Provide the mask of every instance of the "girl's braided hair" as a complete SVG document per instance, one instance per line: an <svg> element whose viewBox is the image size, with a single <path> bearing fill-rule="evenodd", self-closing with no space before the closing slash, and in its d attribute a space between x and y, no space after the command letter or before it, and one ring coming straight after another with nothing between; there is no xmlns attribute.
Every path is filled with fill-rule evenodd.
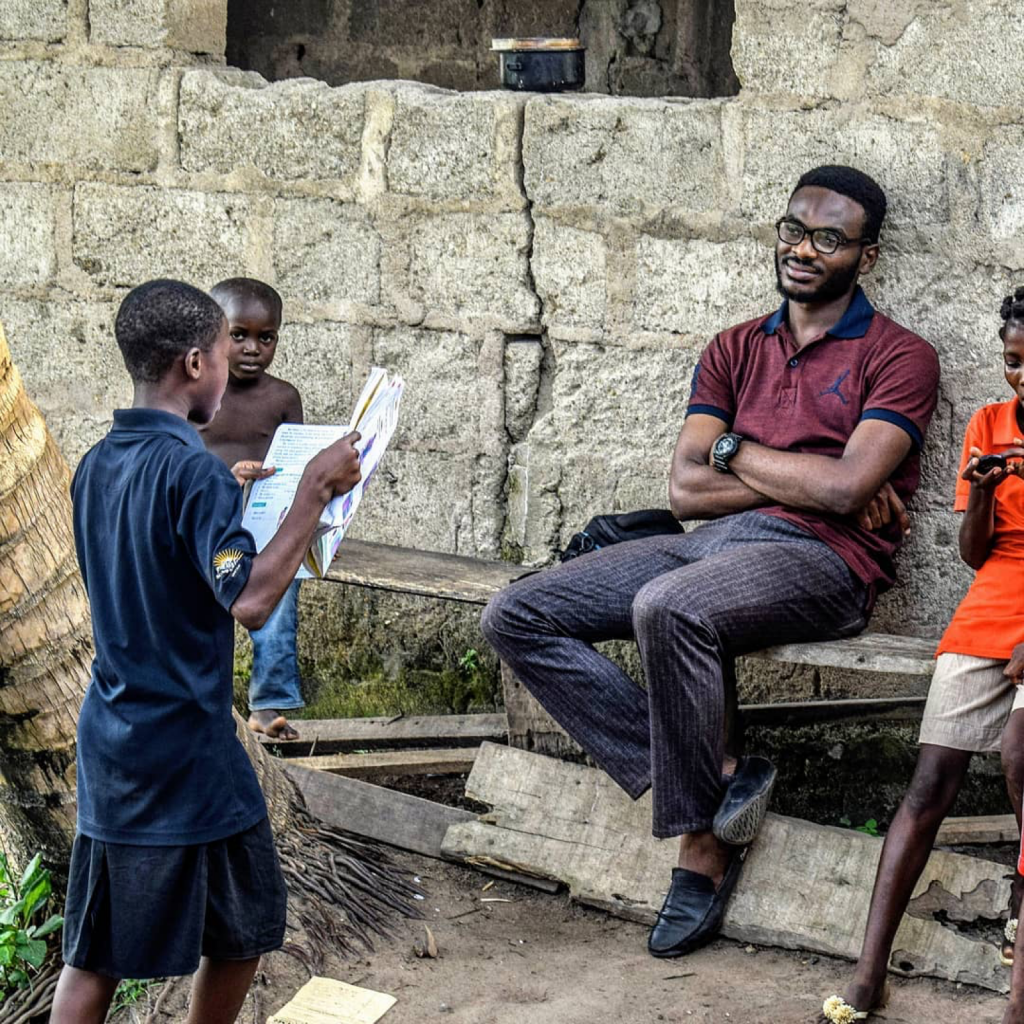
<svg viewBox="0 0 1024 1024"><path fill-rule="evenodd" d="M1007 323L1012 321L1024 323L1024 286L1016 288L1012 295L1006 296L1002 301L1000 309L1000 316L1004 323L1000 331L1001 337Z"/></svg>

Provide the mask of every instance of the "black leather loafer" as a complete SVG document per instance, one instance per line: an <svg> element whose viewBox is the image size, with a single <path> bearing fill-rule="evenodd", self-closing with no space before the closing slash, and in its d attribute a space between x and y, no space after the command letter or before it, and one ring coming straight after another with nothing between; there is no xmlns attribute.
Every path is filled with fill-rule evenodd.
<svg viewBox="0 0 1024 1024"><path fill-rule="evenodd" d="M759 756L748 756L740 760L713 821L712 831L715 836L724 843L736 846L745 846L754 841L766 814L777 775L776 767L766 758Z"/></svg>
<svg viewBox="0 0 1024 1024"><path fill-rule="evenodd" d="M716 891L710 878L682 868L673 868L671 885L648 941L648 950L654 957L667 958L683 956L712 940L720 931L726 906L737 882L746 851L737 849L733 854L722 882Z"/></svg>

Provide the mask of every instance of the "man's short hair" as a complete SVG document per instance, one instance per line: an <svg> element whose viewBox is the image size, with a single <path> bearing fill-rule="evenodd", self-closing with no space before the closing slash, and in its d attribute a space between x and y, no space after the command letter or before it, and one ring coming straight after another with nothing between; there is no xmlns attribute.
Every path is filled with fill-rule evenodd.
<svg viewBox="0 0 1024 1024"><path fill-rule="evenodd" d="M178 357L195 347L205 352L212 348L224 319L223 311L211 297L196 287L177 280L157 279L143 284L130 291L119 307L114 326L116 341L133 382L155 383L165 375Z"/></svg>
<svg viewBox="0 0 1024 1024"><path fill-rule="evenodd" d="M823 165L809 171L801 176L793 192L805 187L821 187L848 197L860 205L865 213L864 236L877 243L887 209L887 201L884 191L874 179L856 168L842 165Z"/></svg>
<svg viewBox="0 0 1024 1024"><path fill-rule="evenodd" d="M283 302L280 295L272 286L256 279L245 277L236 277L223 280L212 287L210 293L223 307L230 299L255 299L262 302L270 309L276 312L278 322L283 318Z"/></svg>

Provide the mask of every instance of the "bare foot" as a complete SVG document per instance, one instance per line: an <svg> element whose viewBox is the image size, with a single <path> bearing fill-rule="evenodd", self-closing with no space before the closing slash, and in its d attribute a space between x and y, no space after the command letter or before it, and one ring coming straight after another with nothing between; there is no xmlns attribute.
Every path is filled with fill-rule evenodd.
<svg viewBox="0 0 1024 1024"><path fill-rule="evenodd" d="M886 1003L886 977L884 972L879 979L855 977L847 987L843 997L845 1001L859 1011L869 1011L880 1008Z"/></svg>
<svg viewBox="0 0 1024 1024"><path fill-rule="evenodd" d="M252 711L248 720L248 727L255 732L264 734L271 738L286 740L295 740L299 738L299 733L287 720L285 716L271 709Z"/></svg>
<svg viewBox="0 0 1024 1024"><path fill-rule="evenodd" d="M731 858L732 850L716 838L711 831L684 834L680 839L679 867L686 869L710 878L716 887L721 883Z"/></svg>

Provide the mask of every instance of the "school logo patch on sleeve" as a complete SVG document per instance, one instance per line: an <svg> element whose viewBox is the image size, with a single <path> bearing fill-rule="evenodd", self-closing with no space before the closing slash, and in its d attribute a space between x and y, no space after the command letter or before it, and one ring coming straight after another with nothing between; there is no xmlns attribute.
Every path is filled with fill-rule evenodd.
<svg viewBox="0 0 1024 1024"><path fill-rule="evenodd" d="M219 582L233 577L237 572L241 564L244 554L241 550L234 548L228 548L222 550L215 555L213 559L214 574L215 580Z"/></svg>

